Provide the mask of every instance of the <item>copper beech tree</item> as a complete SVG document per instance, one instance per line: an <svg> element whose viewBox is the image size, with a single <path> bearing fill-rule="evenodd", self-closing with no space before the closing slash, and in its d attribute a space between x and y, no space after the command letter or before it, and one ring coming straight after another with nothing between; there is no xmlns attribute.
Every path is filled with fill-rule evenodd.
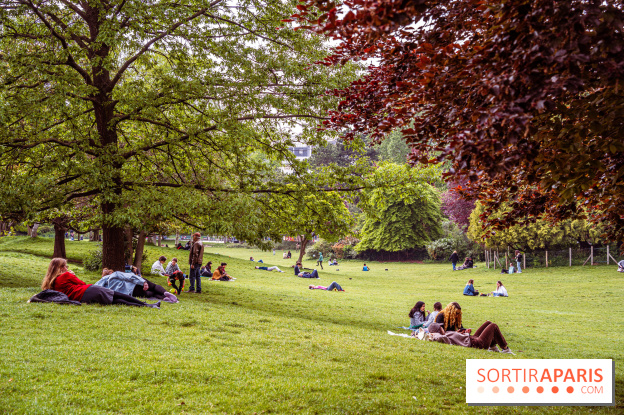
<svg viewBox="0 0 624 415"><path fill-rule="evenodd" d="M325 124L326 128L347 132L346 138L366 134L379 141L395 130L401 130L412 151L412 162L446 162L450 166L446 179L457 181L468 180L469 184L459 190L469 197L477 197L486 208L482 218L483 225L495 230L541 217L558 220L587 214L593 221L604 223L606 235L611 240L624 241L624 44L623 34L624 8L622 0L449 0L439 1L373 0L351 0L339 3L323 0L306 0L293 17L301 26L332 37L339 42L335 52L320 63L327 65L339 65L351 61L369 62L368 72L348 87L331 91L343 101ZM500 211L503 206L505 214L490 218L486 212Z"/></svg>

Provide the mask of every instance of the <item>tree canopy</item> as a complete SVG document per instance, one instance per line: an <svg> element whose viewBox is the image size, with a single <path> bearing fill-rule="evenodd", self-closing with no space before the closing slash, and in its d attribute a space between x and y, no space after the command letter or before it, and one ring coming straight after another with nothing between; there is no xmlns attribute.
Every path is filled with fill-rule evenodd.
<svg viewBox="0 0 624 415"><path fill-rule="evenodd" d="M339 65L351 61L371 61L367 74L347 87L333 92L343 101L326 123L327 128L347 132L345 137L364 134L380 141L393 130L400 129L411 148L413 162L449 162L452 179L469 181L468 194L481 200L487 211L496 211L505 204L504 216L484 217L484 225L500 229L522 221L533 221L540 216L556 220L582 216L587 212L592 220L604 223L605 234L612 240L624 240L624 92L621 83L624 72L624 6L622 0L447 0L443 1L355 0L338 4L328 0L307 0L293 18L314 31L327 34L339 42L334 54L323 61L324 65Z"/></svg>
<svg viewBox="0 0 624 415"><path fill-rule="evenodd" d="M320 145L327 134L317 131L316 125L335 100L323 91L345 86L354 73L350 68L325 68L309 64L328 54L322 39L302 31L280 30L281 19L294 11L294 2L195 0L178 3L161 0L43 1L13 0L0 4L0 164L5 171L14 172L20 181L37 190L44 183L48 190L30 208L38 211L71 207L72 202L86 197L95 208L92 220L102 225L104 267L123 269L123 228L129 223L141 224L150 218L176 218L190 225L209 224L259 240L271 230L252 229L254 220L239 221L238 214L268 210L261 196L273 193L300 200L309 174L287 149L296 141ZM290 163L295 173L288 182L275 177L275 165ZM35 176L45 178L45 182L33 180ZM256 219L263 227L268 220Z"/></svg>

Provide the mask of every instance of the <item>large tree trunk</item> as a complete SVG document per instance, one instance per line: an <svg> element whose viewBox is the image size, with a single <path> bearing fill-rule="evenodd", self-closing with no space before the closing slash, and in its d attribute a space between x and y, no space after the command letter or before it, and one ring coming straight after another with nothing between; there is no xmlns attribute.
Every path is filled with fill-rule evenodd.
<svg viewBox="0 0 624 415"><path fill-rule="evenodd" d="M179 231L176 231L175 246L177 246L179 242L180 236L180 235Z"/></svg>
<svg viewBox="0 0 624 415"><path fill-rule="evenodd" d="M99 241L99 229L96 229L90 233L90 239L88 239L92 242L97 241Z"/></svg>
<svg viewBox="0 0 624 415"><path fill-rule="evenodd" d="M162 245L162 235L159 234L157 238L158 242L158 247L161 247Z"/></svg>
<svg viewBox="0 0 624 415"><path fill-rule="evenodd" d="M142 230L141 230L138 237L137 247L136 247L134 259L133 264L136 267L140 270L142 265L142 261L145 243L145 238L146 232Z"/></svg>
<svg viewBox="0 0 624 415"><path fill-rule="evenodd" d="M35 222L30 230L30 237L35 238L37 237L37 233L39 225L40 225L37 221L36 224Z"/></svg>
<svg viewBox="0 0 624 415"><path fill-rule="evenodd" d="M102 204L102 210L104 214L104 220L102 228L103 241L102 246L102 267L108 268L114 271L124 271L125 261L124 236L124 228L107 223L107 216L111 214L115 209L117 207L112 203L106 202Z"/></svg>
<svg viewBox="0 0 624 415"><path fill-rule="evenodd" d="M133 237L134 233L132 227L126 226L124 230L124 258L125 264L131 264L133 261L134 248L133 247Z"/></svg>
<svg viewBox="0 0 624 415"><path fill-rule="evenodd" d="M63 220L59 219L53 221L53 224L55 232L55 236L53 256L55 258L67 258L66 254L65 243L65 234L67 230L66 224Z"/></svg>
<svg viewBox="0 0 624 415"><path fill-rule="evenodd" d="M302 262L303 258L303 257L305 254L305 250L308 243L307 237L306 239L305 236L301 235L300 248L300 252L298 262Z"/></svg>

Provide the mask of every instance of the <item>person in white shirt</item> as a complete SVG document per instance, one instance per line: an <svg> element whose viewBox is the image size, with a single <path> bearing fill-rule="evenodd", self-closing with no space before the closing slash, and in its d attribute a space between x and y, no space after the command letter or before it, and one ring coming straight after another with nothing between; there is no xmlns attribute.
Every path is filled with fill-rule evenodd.
<svg viewBox="0 0 624 415"><path fill-rule="evenodd" d="M497 290L491 293L494 297L508 297L508 293L506 289L503 285L501 281L497 281Z"/></svg>
<svg viewBox="0 0 624 415"><path fill-rule="evenodd" d="M167 275L164 268L163 269L163 265L166 261L166 256L162 256L152 265L151 270L151 274L164 276L168 276Z"/></svg>

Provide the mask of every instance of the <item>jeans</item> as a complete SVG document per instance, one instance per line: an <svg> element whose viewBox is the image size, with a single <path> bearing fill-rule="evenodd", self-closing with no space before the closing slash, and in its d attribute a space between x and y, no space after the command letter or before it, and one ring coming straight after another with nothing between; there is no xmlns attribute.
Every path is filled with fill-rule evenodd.
<svg viewBox="0 0 624 415"><path fill-rule="evenodd" d="M190 273L189 279L190 281L190 285L189 290L191 291L195 290L197 292L201 292L201 278L200 273L201 263L199 264L194 264L193 268L191 268Z"/></svg>
<svg viewBox="0 0 624 415"><path fill-rule="evenodd" d="M493 295L495 297L502 296L500 297L504 296L500 293L498 293L494 292Z"/></svg>
<svg viewBox="0 0 624 415"><path fill-rule="evenodd" d="M335 289L339 291L343 291L343 290L340 285L336 282L335 281L331 283L330 286L327 287L327 291L331 291Z"/></svg>
<svg viewBox="0 0 624 415"><path fill-rule="evenodd" d="M520 273L521 273L521 262L519 261L517 261L517 272Z"/></svg>
<svg viewBox="0 0 624 415"><path fill-rule="evenodd" d="M452 263L453 269L454 270L456 270L456 262L454 262Z"/></svg>
<svg viewBox="0 0 624 415"><path fill-rule="evenodd" d="M301 275L298 275L302 278L319 278L317 270L316 269L311 273L301 273Z"/></svg>

